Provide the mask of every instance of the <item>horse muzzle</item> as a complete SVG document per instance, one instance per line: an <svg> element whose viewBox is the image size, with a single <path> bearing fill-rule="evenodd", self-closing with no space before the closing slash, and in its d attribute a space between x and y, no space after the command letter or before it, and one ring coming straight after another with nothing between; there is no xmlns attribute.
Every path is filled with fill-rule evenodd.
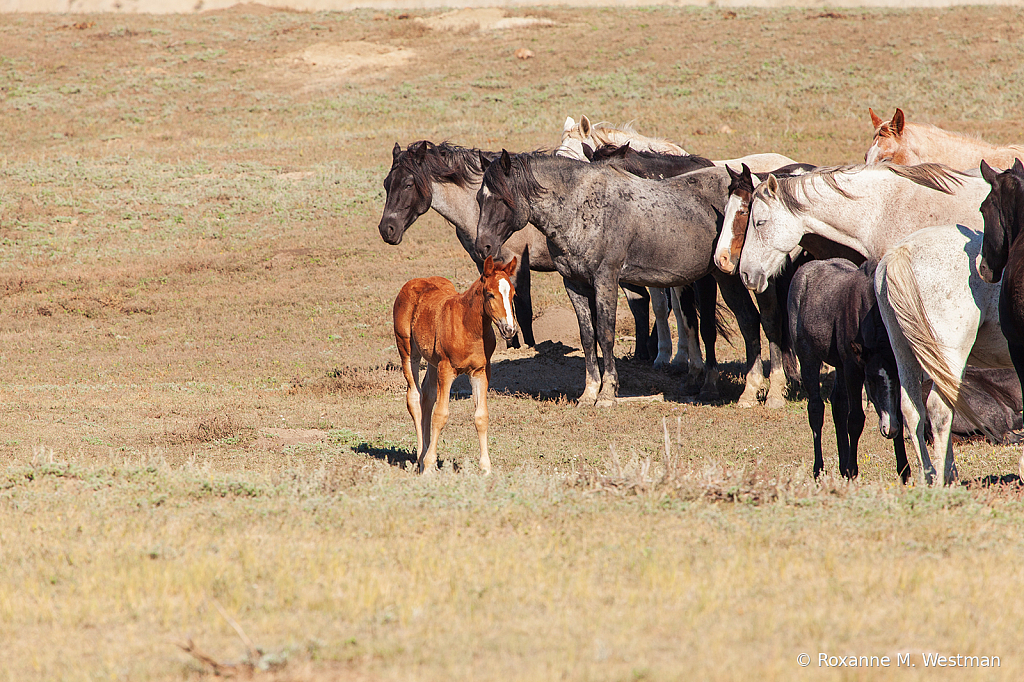
<svg viewBox="0 0 1024 682"><path fill-rule="evenodd" d="M381 220L378 229L383 240L390 245L396 245L400 244L403 238L405 229L396 221L385 218Z"/></svg>
<svg viewBox="0 0 1024 682"><path fill-rule="evenodd" d="M518 332L518 325L510 325L503 321L495 321L499 334L507 341L512 340Z"/></svg>
<svg viewBox="0 0 1024 682"><path fill-rule="evenodd" d="M879 431L883 438L891 440L895 438L899 431L900 422L887 412L883 412L879 417Z"/></svg>
<svg viewBox="0 0 1024 682"><path fill-rule="evenodd" d="M984 282L992 284L997 282L1001 278L995 274L983 258L978 268L980 277Z"/></svg>

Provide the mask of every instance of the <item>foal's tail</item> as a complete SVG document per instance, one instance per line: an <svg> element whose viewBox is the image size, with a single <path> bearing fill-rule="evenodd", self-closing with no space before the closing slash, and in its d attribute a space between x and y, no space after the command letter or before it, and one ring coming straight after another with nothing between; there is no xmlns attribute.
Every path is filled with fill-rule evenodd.
<svg viewBox="0 0 1024 682"><path fill-rule="evenodd" d="M984 421L972 408L968 402L967 395L973 389L961 383L961 378L951 371L930 323L920 293L919 284L912 268L910 250L905 246L899 246L885 256L888 299L902 331L922 367L932 379L934 388L957 412L987 435L998 440Z"/></svg>

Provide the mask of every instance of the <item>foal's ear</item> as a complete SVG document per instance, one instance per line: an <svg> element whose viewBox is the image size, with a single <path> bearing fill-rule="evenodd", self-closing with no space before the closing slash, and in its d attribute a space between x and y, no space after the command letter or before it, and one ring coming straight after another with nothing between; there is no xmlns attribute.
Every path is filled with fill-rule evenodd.
<svg viewBox="0 0 1024 682"><path fill-rule="evenodd" d="M563 133L566 133L572 130L576 125L576 123L572 117L567 117L564 123L563 128Z"/></svg>
<svg viewBox="0 0 1024 682"><path fill-rule="evenodd" d="M584 138L589 138L591 133L591 123L589 119L585 114L581 118L579 126L582 134Z"/></svg>
<svg viewBox="0 0 1024 682"><path fill-rule="evenodd" d="M399 143L396 141L395 145L393 149L393 162L397 161L402 152L402 149Z"/></svg>
<svg viewBox="0 0 1024 682"><path fill-rule="evenodd" d="M495 268L494 262L492 256L487 256L484 262L482 275L484 278L492 276L494 274Z"/></svg>
<svg viewBox="0 0 1024 682"><path fill-rule="evenodd" d="M872 125L876 130L881 125L883 121L880 117L876 115L872 108L869 107L869 113L872 121Z"/></svg>
<svg viewBox="0 0 1024 682"><path fill-rule="evenodd" d="M501 268L510 278L512 274L515 270L518 260L516 256L513 256L511 260Z"/></svg>
<svg viewBox="0 0 1024 682"><path fill-rule="evenodd" d="M511 161L510 156L507 150L503 149L501 154L500 161L501 167L505 174L505 175L509 175L511 170Z"/></svg>
<svg viewBox="0 0 1024 682"><path fill-rule="evenodd" d="M890 122L890 128L896 137L901 136L905 125L904 113L901 108L897 108Z"/></svg>
<svg viewBox="0 0 1024 682"><path fill-rule="evenodd" d="M980 164L980 171L982 176L990 185L994 185L998 179L999 172L994 169L983 159ZM1019 159L1014 168L1020 163Z"/></svg>

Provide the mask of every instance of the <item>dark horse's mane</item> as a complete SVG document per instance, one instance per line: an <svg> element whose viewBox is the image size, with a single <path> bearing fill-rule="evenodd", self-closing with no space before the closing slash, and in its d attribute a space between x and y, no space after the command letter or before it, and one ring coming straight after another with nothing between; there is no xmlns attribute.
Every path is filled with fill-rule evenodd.
<svg viewBox="0 0 1024 682"><path fill-rule="evenodd" d="M490 157L494 157L494 152L483 152L479 149L463 147L445 142L436 145L426 139L413 143L400 155L395 164L395 168L407 172L412 178L419 192L427 193L429 183L433 181L452 184L464 188L483 174L480 161L481 154Z"/></svg>
<svg viewBox="0 0 1024 682"><path fill-rule="evenodd" d="M502 158L493 162L490 166L499 166L499 170L486 173L484 177L484 184L488 189L502 200L511 210L515 210L516 203L515 196L522 196L528 199L536 199L548 191L535 178L532 168L532 161L536 158L554 158L547 152L530 152L508 156L509 166L507 170L500 168L504 161L504 152ZM562 161L572 161L567 158Z"/></svg>
<svg viewBox="0 0 1024 682"><path fill-rule="evenodd" d="M857 199L838 184L838 177L845 173L855 172L872 166L855 165L849 166L821 167L807 173L786 178L778 178L778 198L789 211L795 214L807 212L809 206L794 192L798 187L806 197L808 184L815 178L820 178L826 185L845 198L850 199ZM904 166L885 163L873 167L885 168L894 174L921 186L950 195L954 193L953 185L960 186L968 174L937 163L927 163L914 166ZM762 183L755 191L755 195L763 199L766 188Z"/></svg>

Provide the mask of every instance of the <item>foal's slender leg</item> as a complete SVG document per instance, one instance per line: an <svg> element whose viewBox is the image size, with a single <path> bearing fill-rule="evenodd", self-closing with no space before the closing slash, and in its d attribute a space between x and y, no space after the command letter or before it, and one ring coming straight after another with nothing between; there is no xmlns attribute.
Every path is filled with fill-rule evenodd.
<svg viewBox="0 0 1024 682"><path fill-rule="evenodd" d="M420 432L417 439L423 444L417 455L417 466L420 473L424 472L424 459L427 451L431 446L431 428L433 411L437 398L437 369L433 364L428 364L421 386L420 405Z"/></svg>
<svg viewBox="0 0 1024 682"><path fill-rule="evenodd" d="M402 369L408 386L406 400L407 408L413 419L416 431L417 443L416 453L418 458L423 452L422 414L420 402L421 396L419 377L419 366L420 358L419 354L411 345L410 340L396 337L397 344L402 361Z"/></svg>
<svg viewBox="0 0 1024 682"><path fill-rule="evenodd" d="M597 407L609 407L614 405L616 401L618 382L617 372L615 364L614 349L618 285L615 276L600 276L596 279L594 299L596 310L596 322L597 340L600 345L603 361L603 372L600 392L596 403Z"/></svg>
<svg viewBox="0 0 1024 682"><path fill-rule="evenodd" d="M738 407L751 407L757 404L757 394L764 382L763 369L760 353L760 316L748 292L738 276L727 276L716 268L714 274L726 303L735 314L745 345L747 369L746 374L746 386L738 402Z"/></svg>
<svg viewBox="0 0 1024 682"><path fill-rule="evenodd" d="M864 382L864 373L854 366L852 376L849 376L849 370L846 371L848 377L846 381L846 387L848 410L848 433L850 446L848 462L848 478L854 478L859 476L858 450L859 440L863 432L866 419L863 407L862 395Z"/></svg>
<svg viewBox="0 0 1024 682"><path fill-rule="evenodd" d="M801 380L808 397L808 420L812 433L814 453L813 474L816 479L823 469L822 434L825 407L821 395L820 378L821 362L810 353L802 352L798 347L797 351L800 358Z"/></svg>
<svg viewBox="0 0 1024 682"><path fill-rule="evenodd" d="M770 368L769 389L765 404L768 408L779 409L785 406L785 391L788 381L783 367L782 354L783 327L785 320L784 309L780 304L779 292L777 291L775 282L770 282L768 288L764 293L755 295L760 313L760 320L769 344Z"/></svg>
<svg viewBox="0 0 1024 682"><path fill-rule="evenodd" d="M904 433L902 421L901 419L896 429L896 433L893 439L894 448L894 452L896 459L896 471L902 483L907 484L911 476L911 471L907 457L903 433Z"/></svg>
<svg viewBox="0 0 1024 682"><path fill-rule="evenodd" d="M449 400L451 386L455 378L455 373L450 364L442 360L439 364L436 371L436 399L434 403L431 418L430 446L424 456L420 469L420 473L430 474L435 472L437 467L437 450L440 434L446 423L449 415Z"/></svg>
<svg viewBox="0 0 1024 682"><path fill-rule="evenodd" d="M489 382L488 378L489 367L478 369L471 373L470 380L472 386L475 409L474 419L479 439L481 453L479 462L481 469L486 476L491 473L491 466L488 451L488 441L487 436L489 421L489 414L486 401Z"/></svg>
<svg viewBox="0 0 1024 682"><path fill-rule="evenodd" d="M656 319L658 339L658 352L654 362L654 369L666 368L672 361L672 344L671 331L668 322L670 304L665 288L648 287L651 303Z"/></svg>
<svg viewBox="0 0 1024 682"><path fill-rule="evenodd" d="M634 359L646 363L651 361L648 345L650 324L649 318L650 300L649 294L645 287L627 284L622 284L622 289L626 297L627 304L635 321L635 336L636 340L635 344Z"/></svg>
<svg viewBox="0 0 1024 682"><path fill-rule="evenodd" d="M578 401L578 406L591 406L596 403L601 379L597 364L593 317L591 306L594 294L593 289L581 283L563 278L565 289L577 315L580 333L581 343L585 357L586 373L585 388Z"/></svg>

